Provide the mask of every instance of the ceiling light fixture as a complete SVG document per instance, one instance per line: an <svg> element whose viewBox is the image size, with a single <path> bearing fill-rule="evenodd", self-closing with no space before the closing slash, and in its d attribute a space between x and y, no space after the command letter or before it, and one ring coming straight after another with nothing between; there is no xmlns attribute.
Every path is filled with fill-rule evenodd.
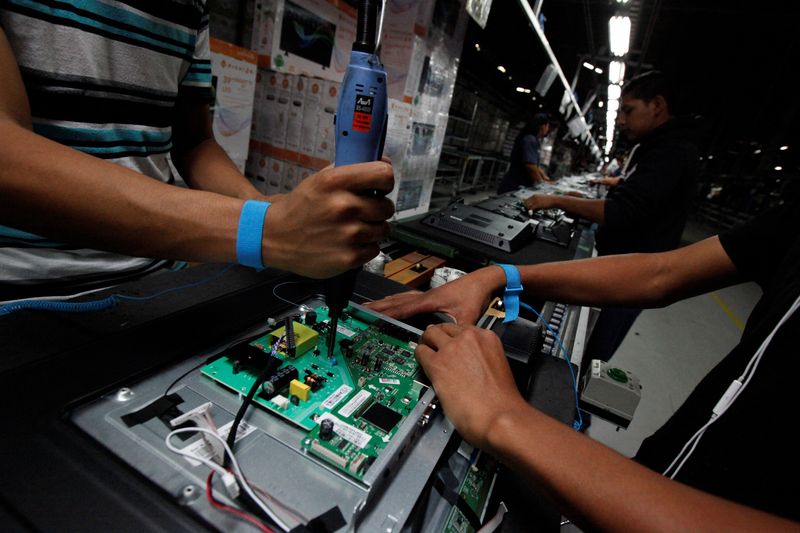
<svg viewBox="0 0 800 533"><path fill-rule="evenodd" d="M603 69L596 67L594 70L594 72L598 74L602 74L603 73Z"/></svg>
<svg viewBox="0 0 800 533"><path fill-rule="evenodd" d="M787 150L789 147L785 145L780 147L780 150L783 151Z"/></svg>
<svg viewBox="0 0 800 533"><path fill-rule="evenodd" d="M517 87L516 90L518 92L523 93L525 92L525 88L521 87Z"/></svg>
<svg viewBox="0 0 800 533"><path fill-rule="evenodd" d="M621 86L614 84L610 84L607 89L607 93L609 100L613 99L616 100L620 99L621 95Z"/></svg>
<svg viewBox="0 0 800 533"><path fill-rule="evenodd" d="M782 167L781 166L778 166L774 167L774 170L779 171L783 170L782 169Z"/></svg>
<svg viewBox="0 0 800 533"><path fill-rule="evenodd" d="M506 68L503 66L501 65L497 67L498 68L496 69L502 73L506 73Z"/></svg>
<svg viewBox="0 0 800 533"><path fill-rule="evenodd" d="M590 70L594 70L595 68L596 67L592 64L588 62L583 62L582 66Z"/></svg>
<svg viewBox="0 0 800 533"><path fill-rule="evenodd" d="M602 100L598 102L598 106L599 108L603 108L604 103Z"/></svg>
<svg viewBox="0 0 800 533"><path fill-rule="evenodd" d="M610 48L613 55L621 57L628 53L630 43L631 21L629 17L625 16L614 16L609 19L609 34Z"/></svg>
<svg viewBox="0 0 800 533"><path fill-rule="evenodd" d="M481 50L479 43L475 43L475 45L474 45L476 50L479 51Z"/></svg>
<svg viewBox="0 0 800 533"><path fill-rule="evenodd" d="M614 84L618 85L622 83L625 75L625 63L618 61L613 61L609 63L609 80L610 84Z"/></svg>

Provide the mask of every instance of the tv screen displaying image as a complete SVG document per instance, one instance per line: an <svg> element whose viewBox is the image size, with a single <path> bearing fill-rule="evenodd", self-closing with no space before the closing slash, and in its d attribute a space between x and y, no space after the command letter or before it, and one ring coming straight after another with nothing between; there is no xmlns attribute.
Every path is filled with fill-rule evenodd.
<svg viewBox="0 0 800 533"><path fill-rule="evenodd" d="M287 54L293 54L318 64L325 68L330 66L335 40L336 25L307 10L291 1L286 0L283 19L281 27L280 48Z"/></svg>

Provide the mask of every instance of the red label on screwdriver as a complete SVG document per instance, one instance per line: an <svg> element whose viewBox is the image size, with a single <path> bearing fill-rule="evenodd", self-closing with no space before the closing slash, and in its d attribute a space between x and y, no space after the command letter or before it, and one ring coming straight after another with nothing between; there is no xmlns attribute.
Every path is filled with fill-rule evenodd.
<svg viewBox="0 0 800 533"><path fill-rule="evenodd" d="M369 132L371 127L374 100L373 96L357 95L356 98L352 124L352 128L354 131Z"/></svg>

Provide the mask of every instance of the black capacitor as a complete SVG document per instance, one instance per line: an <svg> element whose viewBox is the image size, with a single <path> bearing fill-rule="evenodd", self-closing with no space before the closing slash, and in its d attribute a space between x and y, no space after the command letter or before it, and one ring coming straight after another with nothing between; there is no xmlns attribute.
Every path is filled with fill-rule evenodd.
<svg viewBox="0 0 800 533"><path fill-rule="evenodd" d="M287 387L292 380L297 379L299 375L297 370L293 365L288 365L281 368L272 376L266 381L262 387L262 395L265 395L269 398L276 394L281 390Z"/></svg>
<svg viewBox="0 0 800 533"><path fill-rule="evenodd" d="M308 326L312 326L316 323L317 319L317 315L315 311L310 311L306 313L305 318L305 325Z"/></svg>
<svg viewBox="0 0 800 533"><path fill-rule="evenodd" d="M333 437L333 433L334 423L331 419L325 419L320 423L319 438L325 441L329 440Z"/></svg>

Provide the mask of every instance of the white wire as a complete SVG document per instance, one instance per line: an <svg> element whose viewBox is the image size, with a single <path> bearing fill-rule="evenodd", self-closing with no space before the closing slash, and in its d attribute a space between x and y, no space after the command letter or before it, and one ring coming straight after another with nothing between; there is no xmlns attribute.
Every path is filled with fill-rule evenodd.
<svg viewBox="0 0 800 533"><path fill-rule="evenodd" d="M2 305L15 303L23 301L53 300L62 301L67 301L86 295L106 290L114 286L106 286L108 287L103 287L66 295L57 295L34 297L29 297L4 301L0 301Z"/></svg>
<svg viewBox="0 0 800 533"><path fill-rule="evenodd" d="M304 283L299 281L291 281L289 282L285 282L278 284L274 286L272 292L274 296L283 301L297 307L301 307L302 305L284 298L277 294L277 289L282 286L292 284Z"/></svg>
<svg viewBox="0 0 800 533"><path fill-rule="evenodd" d="M670 479L674 479L683 466L692 454L697 446L705 431L724 414L730 406L741 394L752 379L764 354L776 333L800 306L800 296L798 296L792 305L762 343L748 362L742 375L738 378L742 383L741 387L736 391L726 405L724 409L719 415L713 414L707 423L696 432L687 442L672 462L664 471L662 475L666 475L680 459L680 462L673 473L669 475ZM691 448L687 453L686 450L691 444ZM684 454L686 451L686 455L681 459Z"/></svg>
<svg viewBox="0 0 800 533"><path fill-rule="evenodd" d="M477 533L493 533L502 522L503 518L507 511L506 505L501 501L499 505L498 509L496 513L490 520L485 523Z"/></svg>
<svg viewBox="0 0 800 533"><path fill-rule="evenodd" d="M378 33L376 43L376 52L378 51L380 46L385 12L387 0L383 0L382 3L381 12L379 20Z"/></svg>
<svg viewBox="0 0 800 533"><path fill-rule="evenodd" d="M255 493L244 476L239 465L237 460L225 440L216 433L208 429L199 427L194 427L190 428L181 428L174 430L166 436L166 441L167 447L171 450L182 455L195 459L207 465L221 475L226 474L226 471L219 465L197 455L175 447L171 444L170 439L177 434L191 432L201 432L219 440L223 444L225 451L231 459L231 464L233 468L233 473L240 485L260 508L270 517L281 530L285 531L289 531L289 526L275 514Z"/></svg>

